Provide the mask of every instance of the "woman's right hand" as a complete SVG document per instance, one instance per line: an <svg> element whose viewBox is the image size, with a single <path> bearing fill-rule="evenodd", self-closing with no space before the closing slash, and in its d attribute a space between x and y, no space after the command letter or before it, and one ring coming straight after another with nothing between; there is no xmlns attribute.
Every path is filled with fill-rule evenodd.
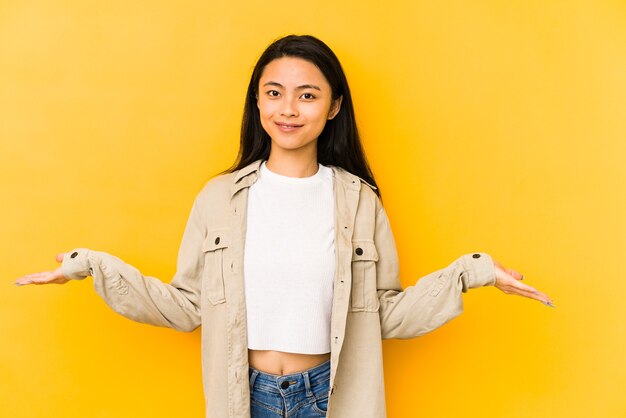
<svg viewBox="0 0 626 418"><path fill-rule="evenodd" d="M15 282L16 285L19 286L30 284L34 284L38 285L45 284L64 284L71 280L67 278L63 275L61 267L59 267L52 271L42 272L29 274L19 278ZM58 253L55 258L57 262L62 263L65 253Z"/></svg>

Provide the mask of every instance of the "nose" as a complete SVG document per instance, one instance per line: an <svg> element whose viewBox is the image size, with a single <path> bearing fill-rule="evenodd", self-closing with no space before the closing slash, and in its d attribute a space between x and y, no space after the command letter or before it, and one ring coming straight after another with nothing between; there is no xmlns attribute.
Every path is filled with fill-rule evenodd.
<svg viewBox="0 0 626 418"><path fill-rule="evenodd" d="M298 99L293 99L289 97L285 97L281 104L280 111L280 116L293 117L291 116L295 117L298 116L297 104L293 102Z"/></svg>

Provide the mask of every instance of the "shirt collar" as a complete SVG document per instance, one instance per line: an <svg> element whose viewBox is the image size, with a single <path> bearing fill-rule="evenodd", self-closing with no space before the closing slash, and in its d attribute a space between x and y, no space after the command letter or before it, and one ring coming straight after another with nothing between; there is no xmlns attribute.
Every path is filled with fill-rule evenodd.
<svg viewBox="0 0 626 418"><path fill-rule="evenodd" d="M261 163L265 160L259 159L255 161L235 172L235 176L231 190L231 198L240 190L253 184L257 180ZM333 176L347 187L351 189L359 190L361 186L361 183L367 184L371 189L376 190L376 187L367 182L361 178L347 171L340 167L329 165L333 172Z"/></svg>

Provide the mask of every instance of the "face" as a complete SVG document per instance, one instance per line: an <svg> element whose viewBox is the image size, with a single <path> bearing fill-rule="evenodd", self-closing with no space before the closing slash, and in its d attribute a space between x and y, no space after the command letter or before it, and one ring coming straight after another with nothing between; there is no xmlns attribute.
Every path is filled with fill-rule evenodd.
<svg viewBox="0 0 626 418"><path fill-rule="evenodd" d="M258 89L258 98L257 103L263 128L272 139L271 153L292 152L317 153L317 140L327 121L335 117L339 110L341 99L333 101L331 87L322 73L313 63L299 58L289 57L284 57L271 61L265 68L260 78Z"/></svg>

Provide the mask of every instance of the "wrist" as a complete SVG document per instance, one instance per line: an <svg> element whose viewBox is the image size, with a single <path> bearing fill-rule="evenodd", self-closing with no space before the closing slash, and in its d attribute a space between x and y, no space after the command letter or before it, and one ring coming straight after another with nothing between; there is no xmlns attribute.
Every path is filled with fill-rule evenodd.
<svg viewBox="0 0 626 418"><path fill-rule="evenodd" d="M91 275L91 271L89 259L89 250L84 248L77 248L64 254L61 270L66 279L81 280Z"/></svg>

